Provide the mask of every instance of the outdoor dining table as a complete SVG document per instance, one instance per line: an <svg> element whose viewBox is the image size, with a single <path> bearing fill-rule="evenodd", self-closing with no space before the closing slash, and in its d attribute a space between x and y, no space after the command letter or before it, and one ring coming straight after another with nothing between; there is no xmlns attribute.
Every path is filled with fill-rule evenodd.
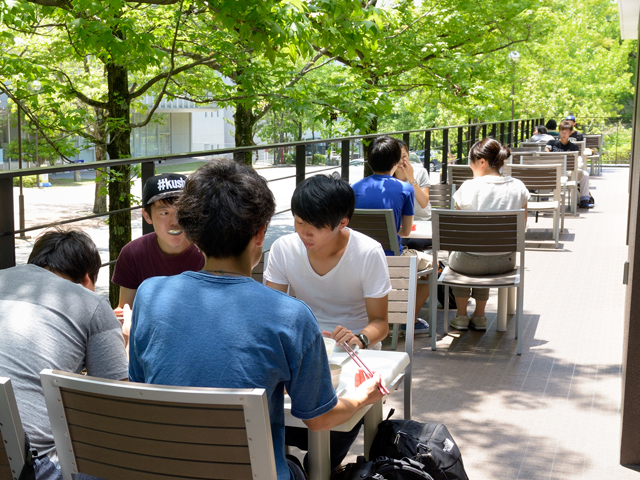
<svg viewBox="0 0 640 480"><path fill-rule="evenodd" d="M379 372L388 389L393 393L395 387L409 362L409 355L404 352L365 350L359 350L358 354L368 368L375 372ZM330 480L330 440L329 431L314 432L309 429L308 433L309 447L308 453L309 467L309 480ZM349 421L335 427L331 430L347 432L353 429L364 416L364 452L368 457L368 452L383 416L383 399L372 405L358 410ZM339 397L347 395L355 390L355 377L358 367L352 359L343 364L339 385L336 391ZM285 399L285 425L306 428L305 424L291 414L291 404L288 395ZM330 363L341 363L348 359L348 354L337 347L330 358Z"/></svg>
<svg viewBox="0 0 640 480"><path fill-rule="evenodd" d="M409 235L404 238L417 239L432 239L432 222L429 220L416 220L414 219L413 223L414 227Z"/></svg>

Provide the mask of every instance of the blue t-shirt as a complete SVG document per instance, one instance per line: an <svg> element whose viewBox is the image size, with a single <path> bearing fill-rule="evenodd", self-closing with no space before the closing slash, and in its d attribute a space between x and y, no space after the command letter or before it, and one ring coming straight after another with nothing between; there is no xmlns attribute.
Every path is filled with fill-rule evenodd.
<svg viewBox="0 0 640 480"><path fill-rule="evenodd" d="M409 183L401 181L389 175L382 175L375 174L366 177L352 185L355 195L355 208L364 209L393 209L396 226L396 231L400 231L402 216L414 216L414 205L415 193L413 188ZM399 250L401 254L403 250L400 236L398 235ZM385 250L386 256L394 256L393 251Z"/></svg>
<svg viewBox="0 0 640 480"><path fill-rule="evenodd" d="M284 448L284 387L291 397L293 415L301 419L311 419L330 411L338 402L332 387L329 366L323 339L316 320L311 311L304 303L246 277L217 276L202 272L185 272L173 277L155 277L144 281L137 292L134 304L130 337L129 377L131 381L162 385L231 388L265 388L267 393L278 480L288 480L292 477L287 465Z"/></svg>

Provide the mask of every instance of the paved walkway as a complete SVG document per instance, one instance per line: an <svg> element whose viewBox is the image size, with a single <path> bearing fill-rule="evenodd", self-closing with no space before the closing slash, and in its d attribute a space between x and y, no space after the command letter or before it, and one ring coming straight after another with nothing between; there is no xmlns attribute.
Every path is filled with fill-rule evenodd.
<svg viewBox="0 0 640 480"><path fill-rule="evenodd" d="M510 321L508 332L498 333L495 327L496 296L493 291L488 307L488 332L455 332L442 339L442 317L439 321L438 351L431 352L429 338L416 338L414 370L414 419L446 423L460 447L471 480L500 479L584 479L640 479L640 474L618 465L620 418L622 335L625 288L622 284L623 264L627 257L625 241L628 194L628 168L605 168L603 176L592 179L592 192L597 201L596 209L565 218L566 231L561 237L561 249L555 250L550 238L551 218L542 216L537 225L529 218L524 319L523 355L515 356L514 324ZM46 193L29 192L28 218L50 219L91 210L91 185L70 190L65 211L47 201ZM106 225L97 219L84 225L100 246L106 261ZM273 222L269 229L271 236L291 230L291 220L289 216ZM18 263L24 263L31 249L30 242L19 241ZM397 409L396 419L402 416L402 394L398 392L387 403ZM99 279L98 292L106 293L107 272L102 271ZM351 450L361 451L361 443Z"/></svg>

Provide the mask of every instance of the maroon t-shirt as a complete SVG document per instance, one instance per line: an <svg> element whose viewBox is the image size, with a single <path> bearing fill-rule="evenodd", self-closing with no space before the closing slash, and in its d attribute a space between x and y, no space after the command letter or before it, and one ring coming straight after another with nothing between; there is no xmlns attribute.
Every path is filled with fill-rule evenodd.
<svg viewBox="0 0 640 480"><path fill-rule="evenodd" d="M205 263L203 254L192 244L183 252L177 255L168 255L162 252L157 241L157 234L153 232L130 242L121 250L116 263L112 279L113 283L122 287L136 290L144 280L151 277L177 275L185 271L201 271Z"/></svg>

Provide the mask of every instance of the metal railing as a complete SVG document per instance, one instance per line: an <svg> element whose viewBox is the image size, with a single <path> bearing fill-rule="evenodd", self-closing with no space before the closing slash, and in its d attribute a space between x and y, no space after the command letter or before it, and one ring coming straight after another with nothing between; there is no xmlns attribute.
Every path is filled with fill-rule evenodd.
<svg viewBox="0 0 640 480"><path fill-rule="evenodd" d="M14 215L13 178L85 170L103 169L124 165L141 165L141 184L155 174L155 163L186 159L198 160L207 157L225 155L233 155L237 153L267 149L293 149L295 153L295 174L271 180L272 182L295 177L297 185L306 178L306 146L322 143L339 144L340 165L329 167L325 170L340 170L342 177L348 180L352 142L373 139L381 134L364 135L327 139L307 140L296 142L221 149L208 151L104 161L84 164L67 164L60 166L33 168L0 172L0 268L7 268L16 265L15 248L15 235L22 236L28 232L105 216L141 208L136 206L121 210L57 221L15 230ZM542 118L523 119L439 127L434 128L386 133L395 137L400 137L411 147L424 147L424 166L429 169L432 157L431 152L441 151L442 167L442 182L446 183L448 163L465 163L469 148L479 138L490 136L506 144L515 145L529 137L535 125L543 123ZM143 234L152 232L152 226L143 221ZM457 137L455 142L449 141L452 130ZM23 205L22 194L18 204ZM287 209L275 213L286 213Z"/></svg>

